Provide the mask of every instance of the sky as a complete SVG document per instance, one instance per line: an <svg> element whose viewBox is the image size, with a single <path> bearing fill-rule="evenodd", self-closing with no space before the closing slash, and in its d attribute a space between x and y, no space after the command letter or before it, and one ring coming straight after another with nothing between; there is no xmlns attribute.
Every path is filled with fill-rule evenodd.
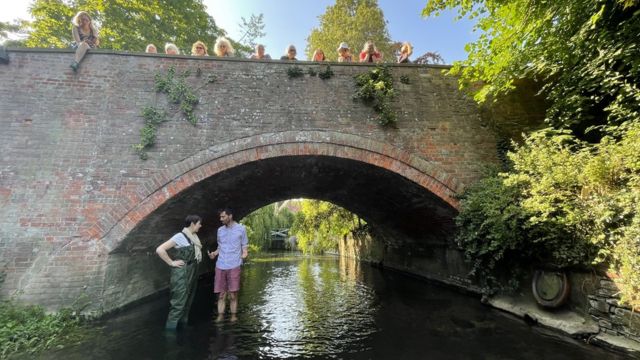
<svg viewBox="0 0 640 360"><path fill-rule="evenodd" d="M239 26L242 17L249 19L252 14L264 14L264 19L266 36L256 41L264 44L267 52L275 59L283 55L287 46L293 43L298 49L298 54L302 55L306 46L306 40L312 29L319 26L319 16L323 14L327 7L334 4L333 0L203 0L208 11L218 26L226 30L231 38L237 39L241 36ZM420 14L427 0L378 0L378 5L382 10L388 23L387 28L393 41L410 41L414 47L414 58L428 51L438 52L449 63L467 58L463 46L479 37L472 30L472 23L467 20L454 21L454 12L443 12L438 18L423 18ZM29 19L28 7L32 0L4 0L0 6L0 21L11 21L17 18ZM359 51L363 44L349 44L354 52Z"/></svg>

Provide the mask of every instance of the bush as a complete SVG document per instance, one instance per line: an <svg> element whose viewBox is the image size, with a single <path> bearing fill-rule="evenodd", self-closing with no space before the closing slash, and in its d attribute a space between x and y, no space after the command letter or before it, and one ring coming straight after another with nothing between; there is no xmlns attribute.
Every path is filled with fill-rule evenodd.
<svg viewBox="0 0 640 360"><path fill-rule="evenodd" d="M87 330L83 327L81 318L68 308L57 313L49 315L39 306L23 306L10 301L2 301L0 305L0 358L5 358L12 354L21 353L35 354L54 347L60 348L71 342L81 340L85 335Z"/></svg>
<svg viewBox="0 0 640 360"><path fill-rule="evenodd" d="M467 259L473 261L472 274L486 279L480 282L490 290L498 290L507 279L514 283L515 278L500 279L499 274L516 274L530 265L564 268L591 266L604 263L609 264L613 272L620 275L618 279L623 301L637 307L640 303L640 217L640 121L612 132L621 136L607 136L597 145L586 143L565 132L546 130L536 132L527 137L524 144L508 153L511 169L503 173L494 172L467 190L461 198L461 211L457 219L458 228L457 243L464 249Z"/></svg>

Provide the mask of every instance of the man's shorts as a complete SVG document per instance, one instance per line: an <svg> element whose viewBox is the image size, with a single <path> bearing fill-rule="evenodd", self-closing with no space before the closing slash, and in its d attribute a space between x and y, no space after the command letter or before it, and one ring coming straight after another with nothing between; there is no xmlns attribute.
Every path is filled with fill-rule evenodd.
<svg viewBox="0 0 640 360"><path fill-rule="evenodd" d="M215 268L214 289L214 293L229 292L235 292L239 291L240 287L240 283L241 267L239 266L232 269L222 270L224 269Z"/></svg>

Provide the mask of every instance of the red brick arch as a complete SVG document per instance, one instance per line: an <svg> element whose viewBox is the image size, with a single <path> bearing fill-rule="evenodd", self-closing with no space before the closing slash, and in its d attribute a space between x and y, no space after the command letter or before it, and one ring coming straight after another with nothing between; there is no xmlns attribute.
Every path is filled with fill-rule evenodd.
<svg viewBox="0 0 640 360"><path fill-rule="evenodd" d="M124 206L115 207L87 232L86 238L95 239L102 239L107 249L113 250L135 226L170 199L195 184L228 169L257 160L286 156L304 156L311 155L340 157L362 162L383 168L406 178L418 184L434 194L453 207L458 209L458 202L454 196L460 189L460 183L429 161L417 157L389 144L381 143L356 135L322 131L291 131L279 133L270 133L234 140L202 151L154 175L134 191L124 195Z"/></svg>

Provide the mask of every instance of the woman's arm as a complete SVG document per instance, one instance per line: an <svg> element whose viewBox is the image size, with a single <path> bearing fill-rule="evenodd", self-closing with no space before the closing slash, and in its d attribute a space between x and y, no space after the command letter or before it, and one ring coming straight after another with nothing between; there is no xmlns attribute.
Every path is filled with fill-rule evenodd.
<svg viewBox="0 0 640 360"><path fill-rule="evenodd" d="M79 45L81 42L79 34L78 27L74 26L73 25L72 33L75 43Z"/></svg>
<svg viewBox="0 0 640 360"><path fill-rule="evenodd" d="M156 252L161 259L171 267L180 267L184 266L184 260L172 260L166 251L176 246L176 243L170 239L165 242L156 248Z"/></svg>

